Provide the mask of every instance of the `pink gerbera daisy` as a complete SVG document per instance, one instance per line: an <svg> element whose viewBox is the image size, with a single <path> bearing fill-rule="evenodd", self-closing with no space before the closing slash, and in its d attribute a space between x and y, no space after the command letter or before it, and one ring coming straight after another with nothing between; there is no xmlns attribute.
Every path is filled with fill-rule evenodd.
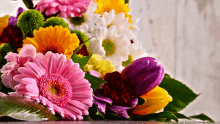
<svg viewBox="0 0 220 124"><path fill-rule="evenodd" d="M79 63L74 63L71 59L67 60L65 55L56 53L47 52L44 58L45 59L37 58L32 62L29 62L24 65L24 67L20 67L18 70L21 74L14 77L14 81L15 80L21 83L15 87L17 93L21 95L27 96L41 103L46 106L55 114L55 112L59 113L63 118L74 120L79 120L83 119L83 115L88 115L88 108L92 106L92 89L90 83L84 78L85 74L83 72L79 67Z"/></svg>
<svg viewBox="0 0 220 124"><path fill-rule="evenodd" d="M45 10L45 13L47 16L55 14L59 12L60 10L61 16L66 18L67 16L72 17L79 17L83 14L82 13L86 12L87 9L91 1L92 0L42 0L38 3L37 4L35 9L39 10L40 12L44 12Z"/></svg>

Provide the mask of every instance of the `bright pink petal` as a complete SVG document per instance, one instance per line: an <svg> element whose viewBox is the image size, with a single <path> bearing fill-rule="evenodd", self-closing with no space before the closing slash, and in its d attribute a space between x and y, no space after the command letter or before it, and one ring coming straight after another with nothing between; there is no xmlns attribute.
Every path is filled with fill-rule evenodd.
<svg viewBox="0 0 220 124"><path fill-rule="evenodd" d="M27 76L28 77L37 79L37 76L29 69L25 67L20 67L18 70L19 72Z"/></svg>
<svg viewBox="0 0 220 124"><path fill-rule="evenodd" d="M23 47L20 51L19 54L22 56L28 56L35 57L36 55L36 49L33 45L27 44L24 46Z"/></svg>
<svg viewBox="0 0 220 124"><path fill-rule="evenodd" d="M7 54L4 58L8 61L12 62L16 62L18 57L19 57L19 54L10 52L8 53Z"/></svg>

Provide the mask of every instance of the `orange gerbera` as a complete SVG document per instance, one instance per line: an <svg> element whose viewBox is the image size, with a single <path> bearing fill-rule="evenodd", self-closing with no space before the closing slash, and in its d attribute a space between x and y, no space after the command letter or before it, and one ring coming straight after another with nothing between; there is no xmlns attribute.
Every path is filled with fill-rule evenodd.
<svg viewBox="0 0 220 124"><path fill-rule="evenodd" d="M44 54L48 51L50 51L54 53L58 53L66 55L67 59L71 58L73 52L79 45L79 40L75 33L70 33L69 29L65 28L64 28L61 26L57 26L53 27L52 26L44 28L39 28L39 30L34 30L33 35L35 36L32 38L27 37L24 41L23 39L23 46L26 44L31 44L36 48L37 52L43 53Z"/></svg>

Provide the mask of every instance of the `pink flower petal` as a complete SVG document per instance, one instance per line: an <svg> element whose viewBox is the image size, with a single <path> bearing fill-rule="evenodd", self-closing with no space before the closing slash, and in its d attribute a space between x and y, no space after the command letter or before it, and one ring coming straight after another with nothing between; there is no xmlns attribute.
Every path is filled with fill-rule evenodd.
<svg viewBox="0 0 220 124"><path fill-rule="evenodd" d="M89 107L84 104L76 100L72 100L68 103L78 108L83 110L84 109L89 109L87 108Z"/></svg>
<svg viewBox="0 0 220 124"><path fill-rule="evenodd" d="M82 115L82 111L74 106L70 105L66 105L65 108L67 109L72 113L74 113L74 115Z"/></svg>
<svg viewBox="0 0 220 124"><path fill-rule="evenodd" d="M27 78L27 76L23 74L21 74L14 76L13 79L18 82L22 82L20 81L24 78Z"/></svg>
<svg viewBox="0 0 220 124"><path fill-rule="evenodd" d="M52 2L50 2L50 6L53 7L55 7L59 5L60 4L54 1Z"/></svg>
<svg viewBox="0 0 220 124"><path fill-rule="evenodd" d="M28 77L36 79L38 79L36 75L29 69L25 67L20 67L18 70L19 72L27 76Z"/></svg>
<svg viewBox="0 0 220 124"><path fill-rule="evenodd" d="M67 8L67 6L65 5L60 5L59 8L61 11L62 12L66 12Z"/></svg>
<svg viewBox="0 0 220 124"><path fill-rule="evenodd" d="M28 56L35 57L36 55L36 48L32 45L27 44L24 46L23 47L20 51L19 54L22 56Z"/></svg>
<svg viewBox="0 0 220 124"><path fill-rule="evenodd" d="M38 79L43 75L45 74L45 71L43 70L38 66L37 65L37 64L30 62L29 62L25 64L25 67L28 67L29 69L30 70L35 74Z"/></svg>
<svg viewBox="0 0 220 124"><path fill-rule="evenodd" d="M19 54L10 52L8 53L7 54L4 58L8 61L12 62L16 62L18 57L19 57Z"/></svg>

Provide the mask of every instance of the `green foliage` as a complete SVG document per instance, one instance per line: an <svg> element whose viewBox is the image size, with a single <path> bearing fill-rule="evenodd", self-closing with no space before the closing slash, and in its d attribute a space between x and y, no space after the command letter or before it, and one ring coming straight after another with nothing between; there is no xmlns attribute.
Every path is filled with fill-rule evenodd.
<svg viewBox="0 0 220 124"><path fill-rule="evenodd" d="M32 0L22 0L25 5L28 9L34 9L34 6Z"/></svg>
<svg viewBox="0 0 220 124"><path fill-rule="evenodd" d="M89 113L90 117L94 120L104 120L104 115L98 111L98 109L96 105L94 103L93 106L89 108Z"/></svg>
<svg viewBox="0 0 220 124"><path fill-rule="evenodd" d="M94 89L101 89L101 84L105 83L107 81L105 81L101 79L96 77L89 74L85 74L85 79L87 79L91 85L91 88Z"/></svg>
<svg viewBox="0 0 220 124"><path fill-rule="evenodd" d="M128 4L129 2L129 0L125 0L125 4Z"/></svg>
<svg viewBox="0 0 220 124"><path fill-rule="evenodd" d="M44 24L44 17L40 12L36 10L30 9L31 10L27 10L22 13L19 17L17 22L17 26L24 32L26 36L31 37L33 36L33 32L36 28L36 30L43 26Z"/></svg>
<svg viewBox="0 0 220 124"><path fill-rule="evenodd" d="M83 43L78 46L73 52L73 53L71 57L72 60L74 56L80 49L81 49L83 45L87 43L89 40L93 38L92 36L91 38L90 38Z"/></svg>
<svg viewBox="0 0 220 124"><path fill-rule="evenodd" d="M44 24L44 27L54 26L53 27L57 25L59 25L63 27L64 28L68 28L68 24L62 19L58 17L52 17L48 19L47 19Z"/></svg>
<svg viewBox="0 0 220 124"><path fill-rule="evenodd" d="M88 38L85 33L82 32L78 30L74 30L72 31L71 32L71 33L75 33L78 37L80 39L84 41L84 42L88 40ZM89 46L89 42L87 42L85 44L87 48Z"/></svg>
<svg viewBox="0 0 220 124"><path fill-rule="evenodd" d="M4 58L7 54L9 52L16 52L14 46L8 43L4 43L0 45L0 68L3 68L1 67L7 63L7 62Z"/></svg>
<svg viewBox="0 0 220 124"><path fill-rule="evenodd" d="M85 66L89 60L91 58L92 54L90 55L82 58L76 59L74 60L73 58L73 62L75 63L79 63L81 70L83 67L84 66Z"/></svg>
<svg viewBox="0 0 220 124"><path fill-rule="evenodd" d="M197 94L196 94L190 89L185 85L179 81L176 80L172 78L167 74L165 74L164 78L159 86L163 88L172 96L173 100L173 101L168 104L164 109L164 111L178 112L184 108L198 96Z"/></svg>
<svg viewBox="0 0 220 124"><path fill-rule="evenodd" d="M202 122L215 123L214 120L213 120L203 113L202 114L191 116L189 117L193 119L198 119L204 121Z"/></svg>
<svg viewBox="0 0 220 124"><path fill-rule="evenodd" d="M132 117L133 122L134 121L138 120L136 121L147 121L154 120L161 121L170 120L171 119L176 121L177 122L178 122L178 118L171 112L161 112L159 113L155 113L142 116L136 116Z"/></svg>
<svg viewBox="0 0 220 124"><path fill-rule="evenodd" d="M146 100L144 98L140 97L138 97L138 105L140 105L144 104Z"/></svg>
<svg viewBox="0 0 220 124"><path fill-rule="evenodd" d="M3 116L8 116L19 120L34 121L55 120L61 119L60 118L54 115L44 106L40 104L35 101L26 98L20 97L6 96L8 97L0 97L0 115Z"/></svg>

